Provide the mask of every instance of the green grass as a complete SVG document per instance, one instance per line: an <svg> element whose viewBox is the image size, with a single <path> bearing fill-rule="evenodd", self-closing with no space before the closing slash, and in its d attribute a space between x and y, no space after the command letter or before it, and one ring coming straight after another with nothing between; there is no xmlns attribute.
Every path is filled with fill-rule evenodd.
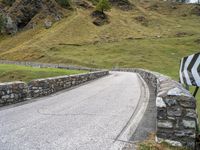
<svg viewBox="0 0 200 150"><path fill-rule="evenodd" d="M51 68L38 68L22 66L14 65L0 64L0 82L4 82L19 81L23 81L27 82L34 79L44 78L51 77L66 75L69 75L83 73L87 71L68 70L59 69Z"/></svg>
<svg viewBox="0 0 200 150"><path fill-rule="evenodd" d="M194 42L197 37L193 36L194 37L174 38L149 39L133 40L123 40L119 42L106 43L90 44L85 45L81 46L64 46L56 48L49 50L45 57L39 60L41 61L48 62L55 62L59 63L59 62L86 66L93 67L101 68L124 67L136 67L148 69L166 74L176 79L177 79L179 67L180 60L182 57L199 51L199 45L195 44Z"/></svg>
<svg viewBox="0 0 200 150"><path fill-rule="evenodd" d="M200 88L196 96L197 104L196 102L197 106L197 110L199 119L200 119ZM191 87L190 90L192 94L193 94L193 93L195 89L195 87ZM199 134L200 132L200 123L199 125Z"/></svg>

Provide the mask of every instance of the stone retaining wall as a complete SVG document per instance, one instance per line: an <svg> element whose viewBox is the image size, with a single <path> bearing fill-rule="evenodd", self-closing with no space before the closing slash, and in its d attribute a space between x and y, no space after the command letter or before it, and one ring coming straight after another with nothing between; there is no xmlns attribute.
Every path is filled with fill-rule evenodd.
<svg viewBox="0 0 200 150"><path fill-rule="evenodd" d="M66 65L62 64L58 64L42 63L35 62L21 61L14 61L4 60L0 60L0 64L11 64L25 66L37 67L42 68L57 68L64 69L77 70L81 70L94 71L98 71L99 69L84 67L78 66Z"/></svg>
<svg viewBox="0 0 200 150"><path fill-rule="evenodd" d="M97 71L99 72L95 72L87 74L88 73L84 74L74 75L68 76L64 76L52 78L42 79L34 80L28 83L30 97L39 97L49 95L53 93L57 92L70 87L81 84L88 81L93 80L100 77L104 76L108 74L108 71Z"/></svg>
<svg viewBox="0 0 200 150"><path fill-rule="evenodd" d="M157 109L157 119L156 142L166 142L174 146L184 146L190 149L195 149L195 145L197 130L197 125L198 119L196 111L196 101L194 97L179 83L171 79L171 78L158 73L145 70L141 69L113 69L116 71L122 71L135 72L140 74L148 84L150 84L154 87L157 97L155 101Z"/></svg>
<svg viewBox="0 0 200 150"><path fill-rule="evenodd" d="M109 74L109 72L107 71L98 71L94 72L68 76L63 76L51 78L42 79L34 80L28 83L20 82L1 83L0 86L0 106L3 106L27 100L27 99L39 97L46 96L51 94L80 84L89 81L102 77Z"/></svg>
<svg viewBox="0 0 200 150"><path fill-rule="evenodd" d="M9 83L0 83L0 106L2 106L10 104L19 102L24 101L27 97L27 88L28 90L26 83L22 82L13 82Z"/></svg>

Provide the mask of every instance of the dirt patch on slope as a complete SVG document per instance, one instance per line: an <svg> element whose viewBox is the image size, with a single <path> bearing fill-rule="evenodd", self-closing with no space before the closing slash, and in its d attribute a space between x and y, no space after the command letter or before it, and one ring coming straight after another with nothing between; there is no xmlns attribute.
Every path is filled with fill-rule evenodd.
<svg viewBox="0 0 200 150"><path fill-rule="evenodd" d="M148 26L148 22L149 22L145 16L138 16L134 18L137 22L144 26Z"/></svg>

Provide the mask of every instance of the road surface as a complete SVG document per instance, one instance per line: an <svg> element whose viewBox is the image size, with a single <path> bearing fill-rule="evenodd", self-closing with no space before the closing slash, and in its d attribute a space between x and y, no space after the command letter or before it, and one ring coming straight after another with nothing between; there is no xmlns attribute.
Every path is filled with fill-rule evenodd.
<svg viewBox="0 0 200 150"><path fill-rule="evenodd" d="M6 107L0 109L0 149L3 150L98 150L121 149L125 146L132 147L128 140L134 132L135 129L140 120L148 102L149 101L144 99L148 98L148 91L146 92L141 78L136 73L111 72L111 75L107 76L70 90L61 92L47 97L41 98L25 104L21 104L17 106Z"/></svg>

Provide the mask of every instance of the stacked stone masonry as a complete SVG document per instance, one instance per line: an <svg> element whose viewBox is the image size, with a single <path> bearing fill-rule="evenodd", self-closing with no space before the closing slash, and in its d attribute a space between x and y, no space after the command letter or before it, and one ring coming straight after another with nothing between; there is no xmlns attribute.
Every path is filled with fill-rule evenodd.
<svg viewBox="0 0 200 150"><path fill-rule="evenodd" d="M34 80L28 83L20 82L1 83L0 86L0 106L3 106L20 102L33 98L39 97L46 96L59 91L78 85L83 83L89 81L102 77L109 74L109 72L107 71L98 71L94 72L88 73L83 74L67 76L63 76L51 78L42 79Z"/></svg>
<svg viewBox="0 0 200 150"><path fill-rule="evenodd" d="M25 66L37 67L42 68L56 68L65 69L76 70L80 70L95 71L99 71L98 69L85 67L77 66L68 65L62 64L58 64L42 63L37 62L21 61L14 61L4 60L0 60L0 64L11 64Z"/></svg>
<svg viewBox="0 0 200 150"><path fill-rule="evenodd" d="M22 82L13 82L9 83L0 83L0 106L4 106L5 105L19 102L24 101L27 97L27 88L28 90L26 83Z"/></svg>
<svg viewBox="0 0 200 150"><path fill-rule="evenodd" d="M186 147L190 149L195 149L196 141L197 128L197 124L198 120L197 121L196 105L196 101L194 97L179 83L171 79L171 78L158 73L145 70L141 69L115 69L116 71L120 71L135 72L141 75L147 83L153 86L157 96L156 101L155 99L157 110L157 121L156 125L157 127L156 134L156 138L157 142L166 142L174 146L182 146Z"/></svg>
<svg viewBox="0 0 200 150"><path fill-rule="evenodd" d="M39 97L49 95L56 92L60 91L64 89L78 85L88 81L93 80L97 78L99 78L108 74L108 71L100 71L96 72L77 75L65 76L44 79L34 80L29 83L28 84L29 91L30 97Z"/></svg>

